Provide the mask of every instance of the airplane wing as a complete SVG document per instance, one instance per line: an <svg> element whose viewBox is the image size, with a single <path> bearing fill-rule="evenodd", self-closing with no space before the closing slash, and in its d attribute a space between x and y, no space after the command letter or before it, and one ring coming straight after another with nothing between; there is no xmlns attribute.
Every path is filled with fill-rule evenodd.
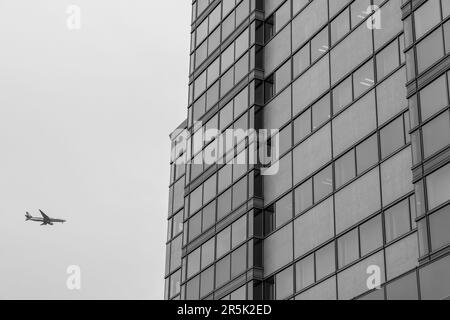
<svg viewBox="0 0 450 320"><path fill-rule="evenodd" d="M50 222L51 220L46 214L41 211L43 210L39 210L45 222Z"/></svg>

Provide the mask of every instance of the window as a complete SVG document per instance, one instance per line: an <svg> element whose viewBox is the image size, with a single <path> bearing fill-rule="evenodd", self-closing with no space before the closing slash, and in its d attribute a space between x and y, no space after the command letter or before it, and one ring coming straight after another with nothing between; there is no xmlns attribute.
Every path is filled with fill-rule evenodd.
<svg viewBox="0 0 450 320"><path fill-rule="evenodd" d="M450 186L450 164L447 165L428 176L426 180L427 184L428 203L429 211L437 207L450 199L450 192L449 194Z"/></svg>
<svg viewBox="0 0 450 320"><path fill-rule="evenodd" d="M440 28L435 31L429 35L417 45L417 56L418 68L420 74L433 64L440 58L444 55L444 49L442 33L442 29Z"/></svg>
<svg viewBox="0 0 450 320"><path fill-rule="evenodd" d="M317 202L329 195L333 190L333 189L332 166L330 166L318 173L314 178L314 198L315 202Z"/></svg>
<svg viewBox="0 0 450 320"><path fill-rule="evenodd" d="M299 12L302 8L304 8L307 3L308 5L309 0L295 0L297 1L293 1L293 15L294 15Z"/></svg>
<svg viewBox="0 0 450 320"><path fill-rule="evenodd" d="M438 300L446 298L450 295L450 277L448 277L448 270L450 270L450 257L445 257L431 264L420 270L420 284L422 299L425 300Z"/></svg>
<svg viewBox="0 0 450 320"><path fill-rule="evenodd" d="M236 58L238 58L248 49L249 45L249 29L245 29L245 31L241 33L241 35L236 39L235 44L236 53L235 51Z"/></svg>
<svg viewBox="0 0 450 320"><path fill-rule="evenodd" d="M403 30L402 16L401 5L400 0L395 0L386 2L381 8L381 14L383 22L382 23L382 32L374 32L375 48L376 50L386 43L396 35ZM377 2L373 4L378 4L381 2L377 1ZM364 8L367 10L368 5ZM364 11L363 7L362 11Z"/></svg>
<svg viewBox="0 0 450 320"><path fill-rule="evenodd" d="M329 88L329 60L328 55L326 55L304 73L292 84L293 96L293 107L294 115L298 114ZM318 3L318 0L314 1Z"/></svg>
<svg viewBox="0 0 450 320"><path fill-rule="evenodd" d="M173 219L173 237L178 235L179 234L183 231L183 211L181 211L175 215Z"/></svg>
<svg viewBox="0 0 450 320"><path fill-rule="evenodd" d="M336 114L340 112L344 107L351 103L353 99L352 90L352 77L350 76L338 85L333 91L333 113Z"/></svg>
<svg viewBox="0 0 450 320"><path fill-rule="evenodd" d="M199 213L192 217L189 221L189 226L188 230L189 234L188 241L191 241L197 237L201 232L202 223L201 222L202 214L200 211Z"/></svg>
<svg viewBox="0 0 450 320"><path fill-rule="evenodd" d="M295 202L296 214L297 214L304 211L312 206L313 202L312 181L312 179L309 179L308 181L304 183L296 189L295 190Z"/></svg>
<svg viewBox="0 0 450 320"><path fill-rule="evenodd" d="M327 0L317 0L312 2L297 16L293 19L292 24L293 36L292 34L293 49L295 49L302 45L305 41L309 38L325 23L328 16L328 9ZM294 0L294 4L295 2L298 0Z"/></svg>
<svg viewBox="0 0 450 320"><path fill-rule="evenodd" d="M216 30L212 32L208 38L208 55L209 55L213 52L219 47L220 43L220 28L217 28Z"/></svg>
<svg viewBox="0 0 450 320"><path fill-rule="evenodd" d="M214 225L215 221L215 217L216 211L215 213L216 207L216 203L214 200L213 202L206 206L203 210L202 229L204 231L205 231Z"/></svg>
<svg viewBox="0 0 450 320"><path fill-rule="evenodd" d="M311 109L309 109L303 113L297 118L295 119L294 124L294 136L295 142L298 142L302 140L311 133Z"/></svg>
<svg viewBox="0 0 450 320"><path fill-rule="evenodd" d="M439 151L450 144L450 126L449 113L445 111L445 113L423 126L423 137L424 157L426 158L430 156Z"/></svg>
<svg viewBox="0 0 450 320"><path fill-rule="evenodd" d="M331 51L330 57L331 61L331 74L332 84L335 84L343 76L350 72L354 68L362 61L364 61L372 52L372 31L365 24L361 24L356 30L351 33ZM365 9L367 9L367 5Z"/></svg>
<svg viewBox="0 0 450 320"><path fill-rule="evenodd" d="M355 156L355 152L356 151L352 150L346 154L339 159L335 163L335 172L336 184L336 188L340 187L352 179L356 176L356 172L355 163L356 163Z"/></svg>
<svg viewBox="0 0 450 320"><path fill-rule="evenodd" d="M374 69L373 64L373 59L372 59L354 73L353 78L354 90L354 94L355 98L359 96L373 87L375 83Z"/></svg>
<svg viewBox="0 0 450 320"><path fill-rule="evenodd" d="M360 234L361 240L360 238L361 248L361 255L364 256L369 253L381 247L383 243L383 236L382 227L381 214L365 223L360 227Z"/></svg>
<svg viewBox="0 0 450 320"><path fill-rule="evenodd" d="M232 224L232 235L231 239L232 243L231 245L233 249L234 248L238 245L240 244L247 239L247 217L246 215L241 218Z"/></svg>
<svg viewBox="0 0 450 320"><path fill-rule="evenodd" d="M291 43L289 39L291 35L291 28L284 28L273 38L267 44L265 47L264 55L264 69L267 74L271 74L291 53Z"/></svg>
<svg viewBox="0 0 450 320"><path fill-rule="evenodd" d="M276 71L275 78L275 92L278 93L288 85L291 81L291 62L289 59L285 64Z"/></svg>
<svg viewBox="0 0 450 320"><path fill-rule="evenodd" d="M213 291L214 287L214 267L211 267L205 271L201 274L201 281L200 296L201 298Z"/></svg>
<svg viewBox="0 0 450 320"><path fill-rule="evenodd" d="M204 184L204 203L207 203L215 197L216 193L216 175L214 175L208 179Z"/></svg>
<svg viewBox="0 0 450 320"><path fill-rule="evenodd" d="M324 53L328 51L329 47L328 42L328 27L325 27L324 29L311 40L311 61L313 62L323 55Z"/></svg>
<svg viewBox="0 0 450 320"><path fill-rule="evenodd" d="M187 283L186 288L186 299L191 300L198 300L199 298L199 284L200 276L198 276L196 277Z"/></svg>
<svg viewBox="0 0 450 320"><path fill-rule="evenodd" d="M447 206L435 213L430 216L431 242L433 250L437 250L450 243L450 234L448 231L450 228L450 206Z"/></svg>
<svg viewBox="0 0 450 320"><path fill-rule="evenodd" d="M389 209L384 213L385 215L386 240L388 243L394 240L410 231L410 216L408 200L405 200Z"/></svg>
<svg viewBox="0 0 450 320"><path fill-rule="evenodd" d="M447 88L445 74L439 78L426 87L420 91L420 96L421 110L422 120L425 121L448 104L447 97Z"/></svg>
<svg viewBox="0 0 450 320"><path fill-rule="evenodd" d="M379 53L376 57L377 67L377 75L378 79L382 79L386 76L397 67L398 67L400 62L399 57L399 53L398 40L396 39Z"/></svg>
<svg viewBox="0 0 450 320"><path fill-rule="evenodd" d="M388 156L405 144L404 130L403 121L403 116L401 116L389 124L380 131L381 149L382 159Z"/></svg>
<svg viewBox="0 0 450 320"><path fill-rule="evenodd" d="M243 273L247 268L247 263L246 265L247 259L247 247L248 246L244 245L232 252L231 257L231 277L233 278Z"/></svg>
<svg viewBox="0 0 450 320"><path fill-rule="evenodd" d="M230 164L226 164L226 165L222 167L219 171L218 176L218 191L219 193L226 189L231 183L232 181L232 167L234 167Z"/></svg>
<svg viewBox="0 0 450 320"><path fill-rule="evenodd" d="M417 276L415 271L387 285L386 289L387 293L387 300L418 300Z"/></svg>
<svg viewBox="0 0 450 320"><path fill-rule="evenodd" d="M285 192L292 187L292 158L291 153L289 153L276 163L275 162L275 166L278 166L278 170L277 174L273 175L268 175L264 176L264 200L270 203Z"/></svg>
<svg viewBox="0 0 450 320"><path fill-rule="evenodd" d="M405 149L400 152L381 165L381 175L382 191L383 205L386 206L413 190L411 164L411 152L409 149Z"/></svg>
<svg viewBox="0 0 450 320"><path fill-rule="evenodd" d="M357 174L360 174L374 165L378 163L378 142L377 135L375 134L356 147L357 161Z"/></svg>
<svg viewBox="0 0 450 320"><path fill-rule="evenodd" d="M295 297L296 300L337 300L336 293L336 277L331 278L326 280L302 293Z"/></svg>
<svg viewBox="0 0 450 320"><path fill-rule="evenodd" d="M209 240L209 241L202 245L201 256L201 268L203 269L213 262L214 258L215 238L213 238Z"/></svg>
<svg viewBox="0 0 450 320"><path fill-rule="evenodd" d="M310 54L309 43L307 43L304 47L299 50L293 57L293 70L294 78L296 77L310 66Z"/></svg>
<svg viewBox="0 0 450 320"><path fill-rule="evenodd" d="M365 15L360 14L364 12L365 12L370 5L370 1L368 0L362 0L352 3L350 10L351 8L351 20L352 28L353 28L361 22L365 17Z"/></svg>
<svg viewBox="0 0 450 320"><path fill-rule="evenodd" d="M221 109L220 114L220 130L222 130L222 131L227 128L232 121L233 119L233 101L229 102L224 108Z"/></svg>
<svg viewBox="0 0 450 320"><path fill-rule="evenodd" d="M226 254L230 249L231 241L231 227L228 227L217 235L217 258L219 258Z"/></svg>
<svg viewBox="0 0 450 320"><path fill-rule="evenodd" d="M277 274L276 277L276 298L277 300L281 300L286 298L293 294L293 269L294 268L290 267Z"/></svg>
<svg viewBox="0 0 450 320"><path fill-rule="evenodd" d="M179 270L170 277L170 298L172 298L178 294L180 293L180 285L181 281L180 279L181 275L181 271Z"/></svg>
<svg viewBox="0 0 450 320"><path fill-rule="evenodd" d="M179 236L179 237L175 239L171 242L170 259L170 272L171 272L178 268L181 264L181 255L182 239L182 235Z"/></svg>
<svg viewBox="0 0 450 320"><path fill-rule="evenodd" d="M281 226L292 219L293 216L293 212L292 193L290 193L275 203L275 224L276 228L280 227Z"/></svg>
<svg viewBox="0 0 450 320"><path fill-rule="evenodd" d="M376 168L366 174L354 182L338 192L335 197L336 207L336 225L338 234L369 216L377 211L381 208L380 191L378 168Z"/></svg>
<svg viewBox="0 0 450 320"><path fill-rule="evenodd" d="M403 68L396 72L387 79L382 82L377 88L377 105L379 125L381 125L385 123L402 110L403 110L408 106L406 98L407 95L405 83L406 83L405 69ZM412 103L410 103L410 110L412 107Z"/></svg>
<svg viewBox="0 0 450 320"><path fill-rule="evenodd" d="M429 0L414 12L415 22L416 38L418 39L428 32L433 27L439 23L440 19L440 7L439 0Z"/></svg>
<svg viewBox="0 0 450 320"><path fill-rule="evenodd" d="M334 234L333 202L331 197L306 213L298 217L294 222L294 241L295 257L299 257L330 239Z"/></svg>
<svg viewBox="0 0 450 320"><path fill-rule="evenodd" d="M351 263L359 258L358 230L359 229L355 229L338 239L338 254L339 268L342 268Z"/></svg>
<svg viewBox="0 0 450 320"><path fill-rule="evenodd" d="M335 154L339 154L356 142L372 131L376 128L376 126L375 93L372 91L346 110L333 121L333 141Z"/></svg>
<svg viewBox="0 0 450 320"><path fill-rule="evenodd" d="M317 281L331 274L336 270L335 263L335 246L334 242L333 242L321 249L316 252L316 275Z"/></svg>
<svg viewBox="0 0 450 320"><path fill-rule="evenodd" d="M294 164L294 183L300 182L305 178L330 160L331 160L331 134L330 125L328 124L318 131L301 144L295 148L293 152Z"/></svg>
<svg viewBox="0 0 450 320"><path fill-rule="evenodd" d="M353 298L367 291L367 279L368 277L367 272L367 268L372 265L378 265L381 269L381 283L385 282L384 271L384 256L382 251L360 262L338 274L338 285L339 299L344 300L348 300Z"/></svg>
<svg viewBox="0 0 450 320"><path fill-rule="evenodd" d="M198 249L188 255L187 264L187 278L189 278L200 271L200 248L198 248Z"/></svg>
<svg viewBox="0 0 450 320"><path fill-rule="evenodd" d="M199 187L191 193L190 198L190 212L189 210L190 215L191 215L197 211L202 205L202 195L203 189L201 185L200 187Z"/></svg>
<svg viewBox="0 0 450 320"><path fill-rule="evenodd" d="M334 44L338 41L346 34L350 31L349 9L347 8L346 10L341 13L338 17L331 22L331 43Z"/></svg>
<svg viewBox="0 0 450 320"><path fill-rule="evenodd" d="M220 22L221 18L221 6L219 5L210 13L209 18L209 29L210 31L214 30L214 28L218 26Z"/></svg>
<svg viewBox="0 0 450 320"><path fill-rule="evenodd" d="M272 273L281 267L287 264L292 261L292 224L289 224L276 232L265 239L264 244L264 275L266 276Z"/></svg>
<svg viewBox="0 0 450 320"><path fill-rule="evenodd" d="M310 255L299 262L295 265L296 275L296 291L299 291L307 287L315 282L314 275L315 271L314 270L314 255Z"/></svg>
<svg viewBox="0 0 450 320"><path fill-rule="evenodd" d="M330 112L331 114L330 105L330 96L328 93L327 95L316 103L312 108L312 112L313 130L314 130L318 129L321 125L330 119Z"/></svg>
<svg viewBox="0 0 450 320"><path fill-rule="evenodd" d="M413 234L407 237L400 240L396 242L390 246L385 250L386 260L387 275L387 279L390 280L403 274L419 265L418 261L419 253L418 255L417 236Z"/></svg>
<svg viewBox="0 0 450 320"><path fill-rule="evenodd" d="M443 28L444 26L445 43L446 52L447 54L450 53L450 22L447 21L444 25Z"/></svg>
<svg viewBox="0 0 450 320"><path fill-rule="evenodd" d="M228 256L221 260L216 264L216 287L219 287L226 283L226 282L230 280L230 257L228 254Z"/></svg>
<svg viewBox="0 0 450 320"><path fill-rule="evenodd" d="M237 208L245 202L247 201L247 177L245 177L242 179L237 183L233 186L233 209Z"/></svg>

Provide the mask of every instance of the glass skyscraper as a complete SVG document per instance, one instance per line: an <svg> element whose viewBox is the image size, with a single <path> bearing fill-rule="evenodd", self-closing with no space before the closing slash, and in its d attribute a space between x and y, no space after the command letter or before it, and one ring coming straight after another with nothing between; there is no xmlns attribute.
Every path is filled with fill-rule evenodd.
<svg viewBox="0 0 450 320"><path fill-rule="evenodd" d="M450 0L195 0L192 5L191 64L187 120L171 135L173 146L184 140L187 147L173 157L171 167L166 264L166 299L389 299L445 299L450 297L450 18ZM268 165L280 167L275 175L262 175L262 165L250 162L254 150L249 137L234 141L232 147L220 152L222 162L209 165L200 161L217 147L217 139L200 139L206 130L217 129L221 132L230 129L278 129L267 143L276 145L279 156ZM178 162L176 157L192 159L195 164Z"/></svg>

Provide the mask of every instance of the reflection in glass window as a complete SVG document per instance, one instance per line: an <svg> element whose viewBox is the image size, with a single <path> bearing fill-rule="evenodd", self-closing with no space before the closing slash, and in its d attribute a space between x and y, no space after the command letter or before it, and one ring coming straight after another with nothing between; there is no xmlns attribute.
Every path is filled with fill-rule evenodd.
<svg viewBox="0 0 450 320"><path fill-rule="evenodd" d="M408 201L405 200L389 209L385 213L384 212L385 216L386 241L390 242L405 234L410 231L410 217Z"/></svg>
<svg viewBox="0 0 450 320"><path fill-rule="evenodd" d="M404 130L403 123L403 116L401 116L389 124L380 131L381 151L382 159L388 156L405 144Z"/></svg>
<svg viewBox="0 0 450 320"><path fill-rule="evenodd" d="M375 134L356 147L357 161L357 174L360 174L374 165L378 163L378 139L376 134Z"/></svg>
<svg viewBox="0 0 450 320"><path fill-rule="evenodd" d="M314 283L315 279L314 274L314 255L310 255L299 262L295 265L296 273L296 291L299 291L307 287L313 283Z"/></svg>
<svg viewBox="0 0 450 320"><path fill-rule="evenodd" d="M426 158L432 155L450 144L450 126L449 113L445 111L445 113L423 126L423 140L424 154L425 158Z"/></svg>
<svg viewBox="0 0 450 320"><path fill-rule="evenodd" d="M447 88L446 79L445 75L442 76L420 91L420 97L421 109L422 121L426 121L431 116L440 110L448 105L447 96Z"/></svg>
<svg viewBox="0 0 450 320"><path fill-rule="evenodd" d="M358 259L359 257L358 230L356 229L338 239L338 254L339 268L345 267L345 266Z"/></svg>
<svg viewBox="0 0 450 320"><path fill-rule="evenodd" d="M336 271L335 263L336 259L335 258L335 243L333 242L321 249L316 252L316 277L317 281L318 281Z"/></svg>
<svg viewBox="0 0 450 320"><path fill-rule="evenodd" d="M381 215L374 218L363 224L360 228L360 234L361 240L360 238L361 248L361 256L364 256L369 253L381 247L383 243L382 223L381 219Z"/></svg>
<svg viewBox="0 0 450 320"><path fill-rule="evenodd" d="M355 163L356 163L354 150L352 150L346 154L335 162L335 170L336 188L340 187L352 179L356 176L356 172Z"/></svg>
<svg viewBox="0 0 450 320"><path fill-rule="evenodd" d="M277 274L276 277L276 298L277 300L281 300L286 298L293 294L293 269L294 268L290 267Z"/></svg>
<svg viewBox="0 0 450 320"><path fill-rule="evenodd" d="M450 206L447 206L435 213L430 216L430 226L431 242L433 250L437 250L441 248L450 243Z"/></svg>
<svg viewBox="0 0 450 320"><path fill-rule="evenodd" d="M311 207L313 203L313 198L312 179L309 179L308 181L304 183L296 189L295 190L295 202L296 214L300 213Z"/></svg>
<svg viewBox="0 0 450 320"><path fill-rule="evenodd" d="M324 198L333 192L333 187L332 166L330 165L325 169L318 173L314 178L314 201L317 202Z"/></svg>
<svg viewBox="0 0 450 320"><path fill-rule="evenodd" d="M450 191L450 164L447 165L436 171L427 177L427 183L428 205L428 209L431 210L437 207L441 204L449 200L450 196L449 189Z"/></svg>
<svg viewBox="0 0 450 320"><path fill-rule="evenodd" d="M439 28L428 36L418 44L416 48L417 52L417 56L418 70L420 74L433 64L440 58L443 56L444 52L443 40L442 35L442 30L443 29Z"/></svg>

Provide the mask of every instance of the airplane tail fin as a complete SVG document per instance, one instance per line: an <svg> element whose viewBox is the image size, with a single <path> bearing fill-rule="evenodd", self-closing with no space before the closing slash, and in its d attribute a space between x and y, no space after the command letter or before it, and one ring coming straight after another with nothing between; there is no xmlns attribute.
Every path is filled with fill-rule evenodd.
<svg viewBox="0 0 450 320"><path fill-rule="evenodd" d="M32 217L27 211L25 217L26 217L26 221L30 220Z"/></svg>

